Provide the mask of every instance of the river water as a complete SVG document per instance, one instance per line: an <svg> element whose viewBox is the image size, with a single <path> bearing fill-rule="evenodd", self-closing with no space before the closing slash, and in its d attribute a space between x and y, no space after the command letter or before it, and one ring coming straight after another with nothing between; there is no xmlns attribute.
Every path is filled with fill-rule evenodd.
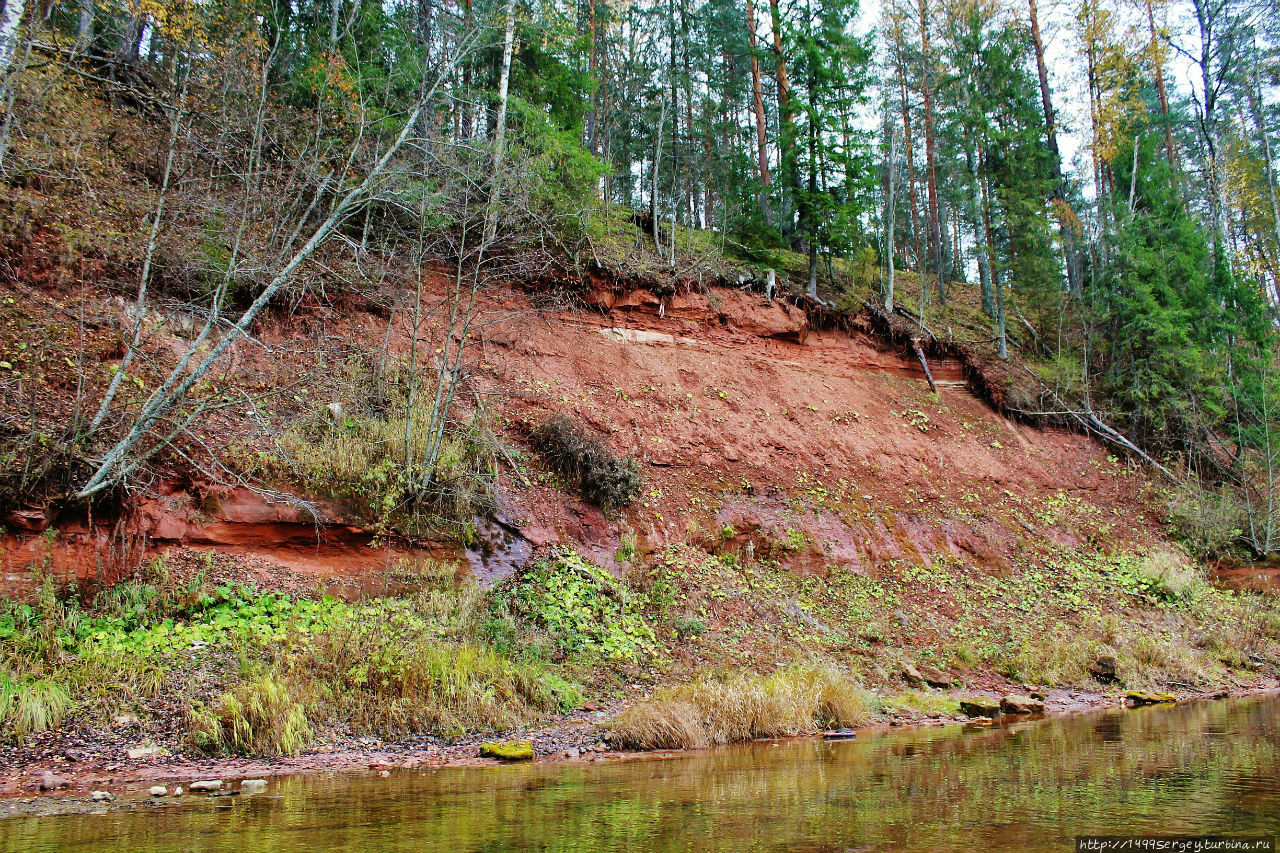
<svg viewBox="0 0 1280 853"><path fill-rule="evenodd" d="M1069 851L1080 834L1280 834L1280 698L1273 696L1021 722L995 728L951 727L866 733L851 742L800 740L729 747L666 760L397 771L389 777L340 775L297 777L274 781L266 795L203 799L96 814L0 820L0 851L261 851L265 853L423 851L879 851Z"/></svg>

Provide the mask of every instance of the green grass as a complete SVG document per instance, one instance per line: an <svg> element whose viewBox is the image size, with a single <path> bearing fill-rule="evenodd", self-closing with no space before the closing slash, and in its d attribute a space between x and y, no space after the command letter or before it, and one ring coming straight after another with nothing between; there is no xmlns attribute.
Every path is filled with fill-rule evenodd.
<svg viewBox="0 0 1280 853"><path fill-rule="evenodd" d="M51 679L26 676L15 678L6 673L0 673L0 726L11 733L20 744L32 734L57 728L73 705L72 698L66 686Z"/></svg>

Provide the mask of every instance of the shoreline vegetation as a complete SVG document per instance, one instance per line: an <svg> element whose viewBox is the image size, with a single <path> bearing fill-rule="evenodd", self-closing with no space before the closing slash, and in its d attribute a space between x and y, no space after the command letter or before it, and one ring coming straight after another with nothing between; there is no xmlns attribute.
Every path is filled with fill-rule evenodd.
<svg viewBox="0 0 1280 853"><path fill-rule="evenodd" d="M355 775L470 767L500 768L510 762L483 757L475 743L439 748L392 746L383 749L310 754L284 759L223 758L210 761L138 763L128 767L86 768L57 789L32 791L8 785L0 789L0 819L104 812L115 809L143 807L171 807L209 794L203 788L214 791L213 796L262 793L266 789L253 780L269 780L308 774ZM957 712L910 720L878 718L839 732L844 737L954 725L996 727L1077 715L1099 714L1144 706L1126 701L1123 693L1088 693L1054 690L1046 694L1043 712L1001 714L994 718L973 718ZM572 748L534 756L537 763L565 764L679 759L717 746L631 750L601 746L597 738L595 746L584 749ZM1268 684L1233 690L1179 695L1157 705L1243 699L1280 694L1280 681L1271 678ZM570 717L546 728L520 733L522 737L583 739ZM820 730L756 737L718 745L727 746L795 740L823 740ZM981 696L998 705L994 690L946 694L952 702L966 696ZM217 789L207 782L221 782Z"/></svg>
<svg viewBox="0 0 1280 853"><path fill-rule="evenodd" d="M328 594L264 591L226 577L234 560L216 553L183 551L150 560L134 578L92 591L35 568L38 584L32 604L6 599L0 609L0 643L6 660L0 707L5 736L0 761L9 769L3 795L26 795L46 784L46 774L78 787L84 780L177 781L246 765L271 776L273 767L352 767L381 765L469 763L483 741L530 737L538 757L695 748L849 728L965 718L960 707L993 707L1004 694L1028 694L1051 713L1097 705L1134 691L1199 696L1276 686L1276 642L1280 626L1273 595L1222 590L1176 553L1076 552L1048 580L996 578L954 566L867 590L865 577L827 578L822 588L761 558L744 565L740 552L714 554L681 546L666 550L645 567L615 576L571 549L544 549L508 579L484 590L449 563L426 558L394 568L398 579L412 579L413 593L346 601ZM961 604L948 645L910 643L898 622L909 615L898 595L942 585ZM739 634L721 619L726 602L762 614L754 635ZM998 625L1008 641L972 649L962 632L969 623L980 633ZM856 588L862 607L847 610Z"/></svg>

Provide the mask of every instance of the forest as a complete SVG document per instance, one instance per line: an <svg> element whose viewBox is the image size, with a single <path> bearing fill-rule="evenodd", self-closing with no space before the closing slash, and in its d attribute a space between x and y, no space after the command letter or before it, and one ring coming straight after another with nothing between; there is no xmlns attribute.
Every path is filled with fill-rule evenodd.
<svg viewBox="0 0 1280 853"><path fill-rule="evenodd" d="M389 311L408 311L417 329L439 322L423 296L423 270L436 263L454 271L439 370L423 373L417 344L399 384L406 416L402 477L413 500L432 502L434 467L448 441L478 295L498 277L569 284L594 270L699 281L725 259L769 274L767 288L832 309L909 317L921 338L965 325L972 345L1031 373L1038 390L1008 406L1016 416L1071 424L1158 468L1184 496L1182 522L1196 529L1205 554L1235 549L1257 556L1276 551L1276 307L1280 302L1280 218L1273 137L1280 125L1278 11L1266 0L1084 0L1045 7L993 0L891 0L871 11L852 0L704 0L543 2L306 0L200 2L5 0L0 18L0 171L6 181L5 240L11 247L56 230L81 269L91 263L136 305L118 369L101 381L78 368L76 403L67 423L47 431L7 424L10 498L51 488L83 503L129 486L159 454L199 454L196 426L238 400L210 379L239 337L250 336L261 311L397 284ZM193 310L191 346L173 365L148 356L147 302L177 298ZM132 120L97 128L108 147L140 153L141 183L101 181L108 161L84 142L95 99Z"/></svg>

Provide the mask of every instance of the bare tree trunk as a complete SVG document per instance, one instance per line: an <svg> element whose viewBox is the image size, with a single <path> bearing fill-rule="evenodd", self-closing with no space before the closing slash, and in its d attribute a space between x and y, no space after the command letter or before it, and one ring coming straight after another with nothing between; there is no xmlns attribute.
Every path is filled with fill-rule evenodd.
<svg viewBox="0 0 1280 853"><path fill-rule="evenodd" d="M497 114L492 157L492 167L495 178L501 165L504 151L510 75L514 42L515 8L514 0L507 0L505 13L504 46L499 85Z"/></svg>
<svg viewBox="0 0 1280 853"><path fill-rule="evenodd" d="M131 337L125 353L103 396L98 409L88 428L89 435L96 432L109 412L123 380L142 344L147 310L147 294L152 263L156 250L177 148L177 142L183 117L181 106L185 100L186 88L185 81L177 102L179 106L173 117L159 193L153 215L143 261L135 304L135 314Z"/></svg>
<svg viewBox="0 0 1280 853"><path fill-rule="evenodd" d="M895 279L895 236L896 214L895 200L896 190L896 133L892 122L887 120L888 152L886 164L887 179L886 184L886 229L887 279L885 288L883 306L886 313L892 314L893 310Z"/></svg>
<svg viewBox="0 0 1280 853"><path fill-rule="evenodd" d="M660 241L660 229L659 182L663 132L666 114L666 90L664 86L660 93L660 114L658 123L656 127L655 150L652 172L652 178L650 208L655 249L660 257L665 256Z"/></svg>
<svg viewBox="0 0 1280 853"><path fill-rule="evenodd" d="M1251 80L1246 83L1251 110L1256 128L1263 142L1264 168L1267 180L1268 194L1273 220L1274 234L1278 256L1272 260L1272 277L1277 303L1280 303L1280 203L1277 192L1273 154L1262 101L1263 93L1260 83L1258 69L1255 64Z"/></svg>
<svg viewBox="0 0 1280 853"><path fill-rule="evenodd" d="M920 19L922 54L922 72L921 83L923 102L925 112L926 176L928 203L928 241L933 257L933 271L938 280L938 290L940 302L945 305L947 293L942 266L942 244L937 184L936 151L932 100L931 71L930 30L927 0L920 0Z"/></svg>
<svg viewBox="0 0 1280 853"><path fill-rule="evenodd" d="M1159 43L1155 26L1152 0L1146 0L1145 5L1149 27L1149 49L1151 53L1151 61L1154 67L1155 79L1163 123L1167 157L1170 166L1176 177L1177 165L1171 124L1169 120L1169 107L1164 75L1163 50Z"/></svg>
<svg viewBox="0 0 1280 853"><path fill-rule="evenodd" d="M794 112L792 107L788 71L782 43L782 20L778 0L770 0L771 24L773 47L775 53L782 155L782 166L784 177L783 206L780 225L785 236L794 232L792 217L794 210L791 194L792 189L800 188L800 180L795 148ZM798 247L793 239L793 249Z"/></svg>
<svg viewBox="0 0 1280 853"><path fill-rule="evenodd" d="M589 44L588 77L593 81L597 79L598 58L597 13L596 8L597 0L589 0L588 12ZM592 93L590 103L590 108L587 116L586 127L587 147L591 154L597 154L597 95Z"/></svg>
<svg viewBox="0 0 1280 853"><path fill-rule="evenodd" d="M919 237L918 197L914 165L914 142L911 125L909 103L909 91L904 81L900 86L902 97L902 108L906 154L907 174L910 208L911 240L918 273L923 277L923 256Z"/></svg>
<svg viewBox="0 0 1280 853"><path fill-rule="evenodd" d="M769 224L772 218L769 203L770 181L768 154L767 127L757 44L755 8L751 0L746 0L747 24L747 32L750 55L750 62L758 154L758 174L761 182L760 203L765 222Z"/></svg>
<svg viewBox="0 0 1280 853"><path fill-rule="evenodd" d="M1059 230L1063 245L1069 287L1071 292L1078 295L1082 292L1081 273L1073 228L1068 211L1069 207L1066 196L1066 186L1062 171L1056 128L1055 114L1053 108L1042 39L1038 19L1036 0L1028 0L1033 47L1035 52L1042 105L1046 126L1046 139L1050 157L1051 174L1055 184L1054 194Z"/></svg>
<svg viewBox="0 0 1280 853"><path fill-rule="evenodd" d="M77 36L75 45L77 51L82 51L88 47L92 39L92 30L94 21L95 7L94 0L79 0Z"/></svg>
<svg viewBox="0 0 1280 853"><path fill-rule="evenodd" d="M0 8L0 79L5 79L9 76L18 45L20 29L25 10L25 0L5 0L3 8Z"/></svg>

